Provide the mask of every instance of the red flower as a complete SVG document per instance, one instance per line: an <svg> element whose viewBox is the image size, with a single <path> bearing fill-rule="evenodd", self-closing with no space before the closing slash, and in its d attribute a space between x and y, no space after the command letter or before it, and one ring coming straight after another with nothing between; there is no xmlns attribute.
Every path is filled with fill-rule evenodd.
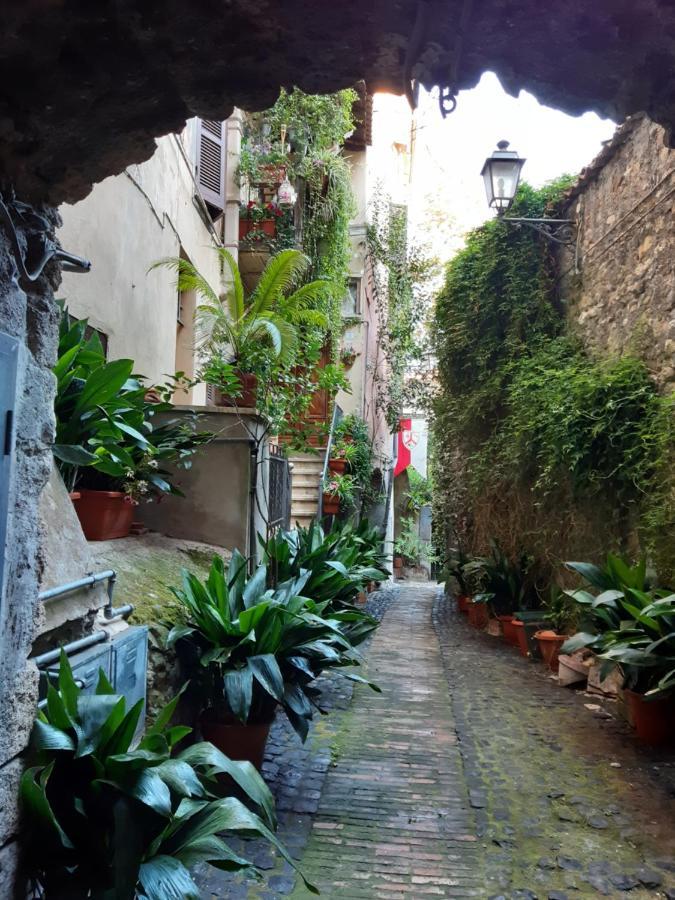
<svg viewBox="0 0 675 900"><path fill-rule="evenodd" d="M250 200L247 205L247 206L248 209L252 209L255 205L255 201L251 200Z"/></svg>

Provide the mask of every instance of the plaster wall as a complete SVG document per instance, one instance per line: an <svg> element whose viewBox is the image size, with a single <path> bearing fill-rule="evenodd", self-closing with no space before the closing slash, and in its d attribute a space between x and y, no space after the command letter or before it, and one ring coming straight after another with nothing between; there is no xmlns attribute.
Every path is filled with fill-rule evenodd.
<svg viewBox="0 0 675 900"><path fill-rule="evenodd" d="M64 273L61 294L75 318L88 318L91 325L108 335L108 358L133 358L137 372L156 384L179 367L186 372L193 343L189 310L185 310L182 327L177 321L176 273L164 268L148 271L157 260L181 254L190 260L217 291L221 289L221 267L215 249L224 239L230 252L237 253L238 189L232 177L239 151L240 119L237 114L226 125L228 144L226 157L229 161L227 199L228 222L225 227L222 216L212 224L202 206L194 199L197 191L193 178L197 141L197 119L190 120L180 136L171 135L158 139L156 152L147 162L128 167L122 174L106 179L96 186L84 201L61 207L63 223L58 235L64 247L91 260L93 269L87 274ZM199 385L191 398L203 403L204 387Z"/></svg>
<svg viewBox="0 0 675 900"><path fill-rule="evenodd" d="M177 407L171 417L196 416L194 423L197 430L207 430L216 434L215 439L196 454L189 469L177 471L175 482L185 496L163 496L159 502L140 505L137 515L148 527L169 537L202 542L231 550L238 549L245 555L255 552L250 540L252 441L263 434L264 423L255 416L246 416L228 408L212 407ZM263 441L260 464L256 471L258 500L253 508L255 532L265 534L266 525L267 466Z"/></svg>
<svg viewBox="0 0 675 900"><path fill-rule="evenodd" d="M635 117L619 129L612 145L603 152L607 161L598 160L585 171L567 212L580 223L579 259L581 271L575 275L573 258L567 254L562 260L561 296L566 305L571 325L590 349L603 355L633 353L644 359L662 388L675 388L675 152L664 145L664 130L644 116Z"/></svg>

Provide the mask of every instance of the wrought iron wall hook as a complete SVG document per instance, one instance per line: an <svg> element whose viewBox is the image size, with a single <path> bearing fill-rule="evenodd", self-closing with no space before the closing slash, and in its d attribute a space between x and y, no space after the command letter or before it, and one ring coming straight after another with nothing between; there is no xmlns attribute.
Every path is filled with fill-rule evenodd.
<svg viewBox="0 0 675 900"><path fill-rule="evenodd" d="M4 227L11 244L15 260L21 279L32 282L39 278L48 262L54 258L61 260L66 271L85 272L91 269L90 261L61 249L49 236L51 226L47 219L39 214L29 205L15 200L6 205L0 197L0 222ZM10 207L19 221L26 245L24 253Z"/></svg>
<svg viewBox="0 0 675 900"><path fill-rule="evenodd" d="M468 29L473 7L473 0L464 0L459 23L456 34L455 45L449 82L445 87L439 85L439 106L442 117L445 118L456 110L457 103L459 67L464 47L464 42Z"/></svg>

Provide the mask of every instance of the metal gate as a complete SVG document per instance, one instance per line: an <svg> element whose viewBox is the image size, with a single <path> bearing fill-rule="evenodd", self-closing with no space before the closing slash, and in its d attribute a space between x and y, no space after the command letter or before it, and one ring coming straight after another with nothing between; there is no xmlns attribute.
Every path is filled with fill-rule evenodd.
<svg viewBox="0 0 675 900"><path fill-rule="evenodd" d="M270 444L269 449L269 478L268 501L268 523L267 527L268 537L280 528L286 530L290 528L291 510L291 477L289 463L284 450L281 446Z"/></svg>

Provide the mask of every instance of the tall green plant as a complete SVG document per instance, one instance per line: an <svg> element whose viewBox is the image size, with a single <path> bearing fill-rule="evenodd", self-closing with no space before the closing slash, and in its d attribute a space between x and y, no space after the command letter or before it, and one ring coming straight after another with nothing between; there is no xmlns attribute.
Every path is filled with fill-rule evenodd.
<svg viewBox="0 0 675 900"><path fill-rule="evenodd" d="M169 725L179 698L172 700L135 748L133 741L144 701L127 710L124 697L117 696L101 670L95 695L85 695L76 684L67 658L62 651L57 689L49 685L46 709L38 714L31 740L30 763L21 781L27 871L49 900L89 897L95 900L166 900L167 896L195 900L201 896L188 870L202 861L233 872L254 867L231 850L221 832L232 832L263 837L272 842L291 865L295 865L273 833L276 823L271 794L251 763L232 762L209 743L198 743L178 752L177 745L192 729ZM242 799L226 795L218 779L226 775L235 784Z"/></svg>

